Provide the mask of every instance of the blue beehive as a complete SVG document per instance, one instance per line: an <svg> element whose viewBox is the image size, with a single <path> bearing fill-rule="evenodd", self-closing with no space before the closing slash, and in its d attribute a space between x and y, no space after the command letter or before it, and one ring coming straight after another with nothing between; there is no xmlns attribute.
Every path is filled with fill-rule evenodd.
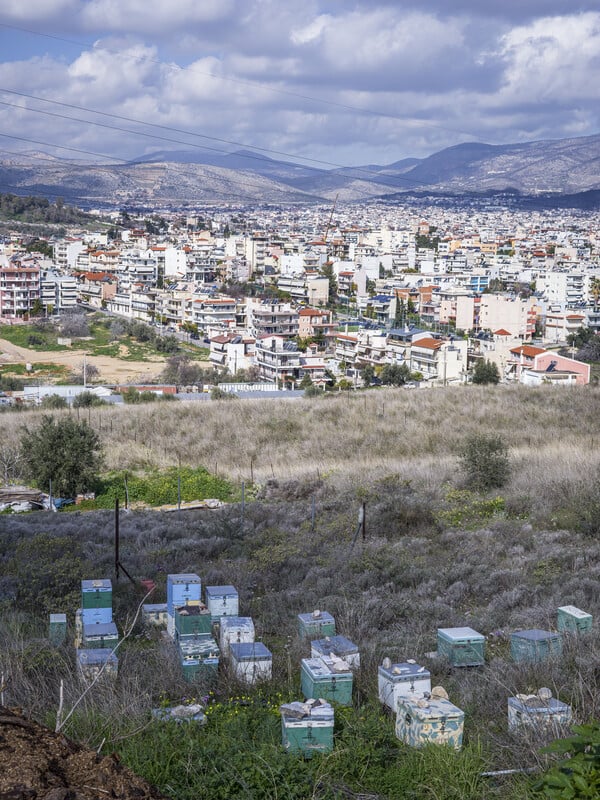
<svg viewBox="0 0 600 800"><path fill-rule="evenodd" d="M94 624L88 625L84 623L83 628L83 646L86 648L99 649L97 648L113 650L117 645L119 640L117 626L112 622L105 624Z"/></svg>
<svg viewBox="0 0 600 800"><path fill-rule="evenodd" d="M345 705L351 705L352 697L353 675L348 665L342 660L332 660L328 658L301 659L301 681L302 693L306 699L319 698Z"/></svg>
<svg viewBox="0 0 600 800"><path fill-rule="evenodd" d="M511 657L518 662L533 662L544 661L562 655L562 634L538 629L511 632L510 642L511 646Z"/></svg>
<svg viewBox="0 0 600 800"><path fill-rule="evenodd" d="M239 612L239 596L237 591L233 585L223 585L221 586L207 586L205 590L205 596L206 604L211 614L213 622L218 622L222 616L238 616Z"/></svg>
<svg viewBox="0 0 600 800"><path fill-rule="evenodd" d="M201 579L196 573L180 573L178 574L169 574L167 577L167 630L170 636L175 638L175 607L187 605L199 604L201 599Z"/></svg>
<svg viewBox="0 0 600 800"><path fill-rule="evenodd" d="M360 655L358 646L345 637L340 635L318 639L311 642L311 658L328 657L332 654L342 659L348 663L350 667L355 668L360 667Z"/></svg>
<svg viewBox="0 0 600 800"><path fill-rule="evenodd" d="M426 699L411 695L399 698L398 702L395 729L397 737L406 744L415 747L420 747L427 744L437 744L453 746L457 750L461 749L464 724L464 713L444 697L431 696Z"/></svg>
<svg viewBox="0 0 600 800"><path fill-rule="evenodd" d="M101 673L101 678L116 678L118 669L118 658L111 650L105 649L81 649L77 651L77 662L82 676L85 680L90 682L96 678Z"/></svg>
<svg viewBox="0 0 600 800"><path fill-rule="evenodd" d="M261 642L252 643L230 643L229 647L230 653L230 664L232 672L238 679L250 684L264 680L270 680L272 675L272 655L269 649Z"/></svg>
<svg viewBox="0 0 600 800"><path fill-rule="evenodd" d="M334 636L336 633L335 619L331 614L325 611L316 610L310 613L304 613L298 614L298 632L301 638L316 639L320 639L329 636Z"/></svg>
<svg viewBox="0 0 600 800"><path fill-rule="evenodd" d="M485 637L470 627L457 627L455 628L439 628L437 632L437 640L438 654L447 659L452 666L482 666L485 662Z"/></svg>
<svg viewBox="0 0 600 800"><path fill-rule="evenodd" d="M81 580L82 600L82 622L84 625L97 623L104 624L112 623L112 585L110 579Z"/></svg>
<svg viewBox="0 0 600 800"><path fill-rule="evenodd" d="M380 702L395 713L398 699L403 696L413 696L422 697L427 692L431 692L431 680L430 673L427 669L412 661L393 664L389 659L385 659L383 664L378 669L378 692Z"/></svg>
<svg viewBox="0 0 600 800"><path fill-rule="evenodd" d="M313 700L307 703L294 702L280 706L282 722L282 742L285 749L288 753L301 754L308 758L312 757L315 753L332 752L333 746L334 711L330 704Z"/></svg>

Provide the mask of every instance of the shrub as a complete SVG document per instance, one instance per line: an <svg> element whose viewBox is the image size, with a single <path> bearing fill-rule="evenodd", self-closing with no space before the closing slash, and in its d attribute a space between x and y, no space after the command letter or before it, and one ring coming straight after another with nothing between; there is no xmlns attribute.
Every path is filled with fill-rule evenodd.
<svg viewBox="0 0 600 800"><path fill-rule="evenodd" d="M484 490L501 487L507 483L510 471L510 464L507 445L498 435L474 434L469 436L460 452L460 466L465 475L467 484L471 489Z"/></svg>
<svg viewBox="0 0 600 800"><path fill-rule="evenodd" d="M44 397L41 403L41 407L45 409L64 409L68 407L68 404L65 398L59 395L55 394L51 394Z"/></svg>
<svg viewBox="0 0 600 800"><path fill-rule="evenodd" d="M478 361L473 370L472 382L479 385L488 384L498 384L500 380L500 374L496 364L486 360L487 361Z"/></svg>
<svg viewBox="0 0 600 800"><path fill-rule="evenodd" d="M41 424L34 430L23 429L20 442L22 459L27 477L40 488L47 489L51 480L53 492L56 496L72 497L79 492L89 491L95 485L102 460L99 437L86 422L78 422L68 417L55 421L54 416L44 415Z"/></svg>
<svg viewBox="0 0 600 800"><path fill-rule="evenodd" d="M564 739L557 740L546 748L546 752L559 753L566 757L547 772L534 788L541 796L555 800L574 800L578 798L597 798L600 794L600 725L597 721L587 725L573 726L574 735Z"/></svg>

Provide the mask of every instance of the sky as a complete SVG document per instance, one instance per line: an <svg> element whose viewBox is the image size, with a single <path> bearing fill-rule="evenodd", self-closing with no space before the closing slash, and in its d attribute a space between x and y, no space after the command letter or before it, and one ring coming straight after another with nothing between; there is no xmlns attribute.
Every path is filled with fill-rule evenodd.
<svg viewBox="0 0 600 800"><path fill-rule="evenodd" d="M324 167L393 163L406 157L422 157L468 140L496 144L591 135L600 132L600 0L261 0L2 0L0 7L0 157L25 151L45 152L61 158L127 160L153 151L207 148L220 152L246 148L275 158Z"/></svg>

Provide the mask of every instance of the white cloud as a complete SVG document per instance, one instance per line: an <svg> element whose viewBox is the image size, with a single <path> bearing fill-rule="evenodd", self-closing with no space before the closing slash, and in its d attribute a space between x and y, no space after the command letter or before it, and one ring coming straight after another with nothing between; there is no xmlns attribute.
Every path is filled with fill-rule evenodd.
<svg viewBox="0 0 600 800"><path fill-rule="evenodd" d="M96 29L140 33L151 33L160 37L165 29L170 31L179 29L183 32L191 26L226 19L233 11L235 7L234 0L166 0L90 0L83 5L81 12L81 19L84 26L89 29Z"/></svg>
<svg viewBox="0 0 600 800"><path fill-rule="evenodd" d="M332 22L333 18L328 14L320 15L307 25L302 28L292 30L290 34L290 40L295 45L302 45L320 39L326 27Z"/></svg>

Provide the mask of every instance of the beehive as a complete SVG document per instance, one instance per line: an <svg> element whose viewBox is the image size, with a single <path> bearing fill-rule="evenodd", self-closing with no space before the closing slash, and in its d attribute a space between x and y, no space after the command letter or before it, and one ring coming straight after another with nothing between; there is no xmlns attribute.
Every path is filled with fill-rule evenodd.
<svg viewBox="0 0 600 800"><path fill-rule="evenodd" d="M306 703L300 703L296 702L280 706L282 725L282 742L285 749L288 753L301 754L308 758L317 753L331 752L333 747L334 711L330 703L314 701Z"/></svg>
<svg viewBox="0 0 600 800"><path fill-rule="evenodd" d="M117 626L113 622L106 624L94 624L88 625L84 623L82 640L84 648L113 650L119 642Z"/></svg>
<svg viewBox="0 0 600 800"><path fill-rule="evenodd" d="M230 616L232 617L222 617L220 625L220 643L221 651L224 657L228 657L229 653L229 647L231 643L251 643L255 641L255 628L252 618L246 617Z"/></svg>
<svg viewBox="0 0 600 800"><path fill-rule="evenodd" d="M558 631L564 632L583 633L592 630L592 615L572 605L558 607L557 622Z"/></svg>
<svg viewBox="0 0 600 800"><path fill-rule="evenodd" d="M218 622L222 616L238 616L239 612L239 598L237 590L231 585L223 585L221 586L207 586L205 590L205 596L206 604L212 616L213 622Z"/></svg>
<svg viewBox="0 0 600 800"><path fill-rule="evenodd" d="M485 662L485 637L481 634L469 627L457 627L455 628L438 628L437 633L437 641L438 653L441 657L446 658L451 665L456 667L469 666L482 666Z"/></svg>
<svg viewBox="0 0 600 800"><path fill-rule="evenodd" d="M159 604L144 604L142 607L142 619L145 624L149 626L164 627L167 623L167 603L161 603Z"/></svg>
<svg viewBox="0 0 600 800"><path fill-rule="evenodd" d="M101 673L101 679L112 679L116 678L118 670L118 657L108 649L79 649L77 652L77 660L79 669L82 676L87 682L91 682Z"/></svg>
<svg viewBox="0 0 600 800"><path fill-rule="evenodd" d="M110 579L81 580L82 604L82 620L83 624L91 624L95 623L104 624L112 623L112 585Z"/></svg>
<svg viewBox="0 0 600 800"><path fill-rule="evenodd" d="M181 640L197 637L204 638L212 636L212 628L211 615L208 609L202 604L197 605L186 605L175 608L175 612L174 619L175 623L176 639Z"/></svg>
<svg viewBox="0 0 600 800"><path fill-rule="evenodd" d="M57 646L63 644L66 638L67 630L67 618L65 613L53 613L49 615L49 639L51 643Z"/></svg>
<svg viewBox="0 0 600 800"><path fill-rule="evenodd" d="M348 663L351 668L356 668L360 667L360 655L358 646L345 637L339 635L311 641L311 658L327 657L332 654L342 659Z"/></svg>
<svg viewBox="0 0 600 800"><path fill-rule="evenodd" d="M230 643L229 647L230 653L230 665L232 673L240 680L250 684L265 680L270 680L272 673L272 655L269 649L261 642L252 643Z"/></svg>
<svg viewBox="0 0 600 800"><path fill-rule="evenodd" d="M553 697L550 690L543 688L533 695L525 695L521 694L508 698L508 727L510 731L531 730L541 733L548 733L558 737L572 721L572 710L570 706Z"/></svg>
<svg viewBox="0 0 600 800"><path fill-rule="evenodd" d="M192 604L199 603L201 599L201 579L196 573L180 573L178 574L169 574L167 577L167 609L168 615L174 619L175 607Z"/></svg>
<svg viewBox="0 0 600 800"><path fill-rule="evenodd" d="M336 635L336 628L334 616L325 611L316 610L310 613L304 613L298 614L298 633L301 638L318 639Z"/></svg>
<svg viewBox="0 0 600 800"><path fill-rule="evenodd" d="M457 750L461 749L464 724L464 713L445 698L432 696L427 699L414 696L405 696L398 699L395 730L397 738L406 744L415 747L419 747L429 744L449 745Z"/></svg>
<svg viewBox="0 0 600 800"><path fill-rule="evenodd" d="M518 662L528 662L544 661L561 655L562 651L562 639L561 634L538 629L530 629L512 633L510 638L511 646L511 655L513 659Z"/></svg>
<svg viewBox="0 0 600 800"><path fill-rule="evenodd" d="M352 697L353 675L347 663L340 659L322 658L301 659L301 681L302 693L306 699L320 698L343 705L351 705Z"/></svg>
<svg viewBox="0 0 600 800"><path fill-rule="evenodd" d="M180 641L178 645L181 665L184 677L188 682L199 678L207 680L215 679L218 671L220 654L217 642L212 638L200 640L188 640Z"/></svg>
<svg viewBox="0 0 600 800"><path fill-rule="evenodd" d="M395 713L397 706L397 702L400 697L415 695L421 698L425 692L431 692L431 678L428 670L413 661L403 662L392 664L389 659L385 659L383 664L378 669L378 689L379 699L381 703Z"/></svg>

